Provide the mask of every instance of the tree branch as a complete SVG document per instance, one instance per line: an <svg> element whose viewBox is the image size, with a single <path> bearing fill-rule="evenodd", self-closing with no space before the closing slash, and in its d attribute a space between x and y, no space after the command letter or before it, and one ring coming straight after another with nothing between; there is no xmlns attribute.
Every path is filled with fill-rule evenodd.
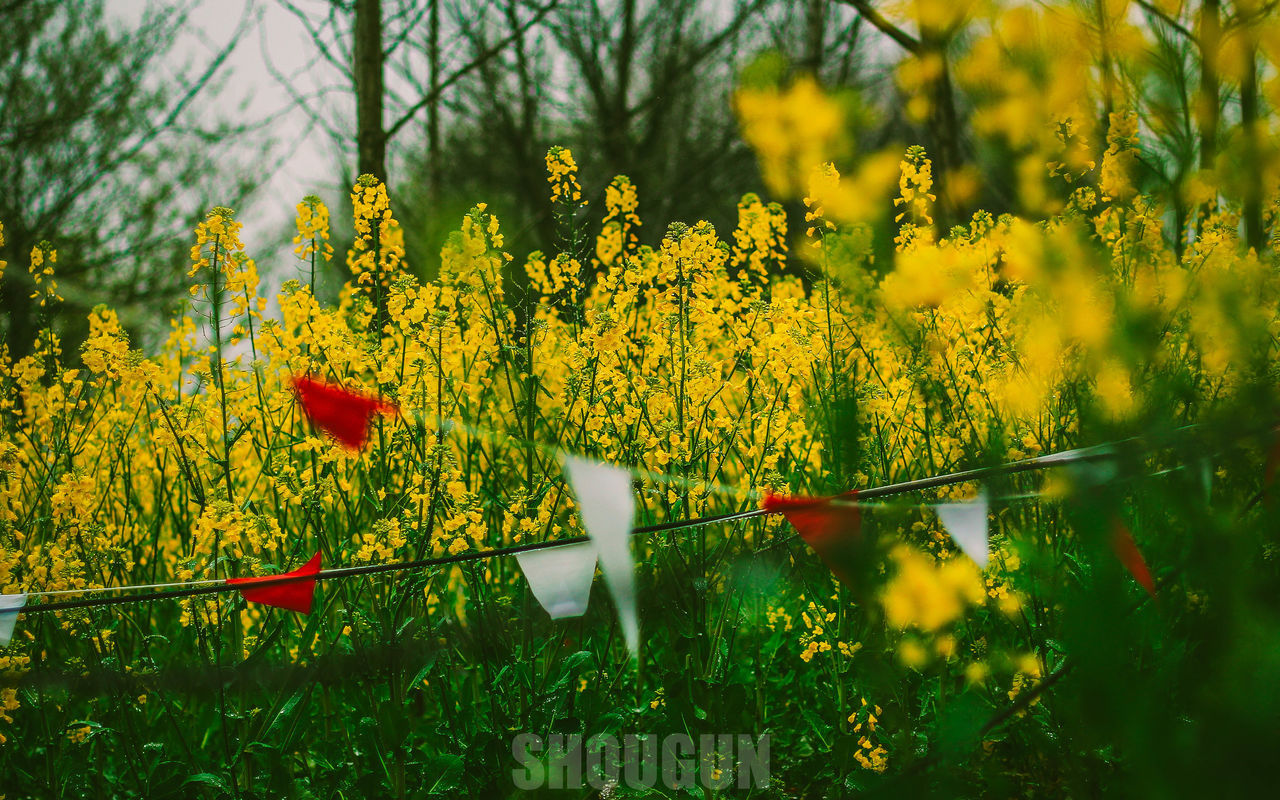
<svg viewBox="0 0 1280 800"><path fill-rule="evenodd" d="M546 5L539 7L537 13L516 31L506 37L440 82L435 90L424 95L404 112L398 120L387 129L386 138L389 141L420 111L439 99L444 91L500 53L530 29L542 21L550 11L558 5L559 0L551 0Z"/></svg>
<svg viewBox="0 0 1280 800"><path fill-rule="evenodd" d="M893 40L910 53L919 54L923 48L920 41L892 23L882 15L865 0L841 0L839 1L855 8L859 13L863 17L875 27Z"/></svg>
<svg viewBox="0 0 1280 800"><path fill-rule="evenodd" d="M1161 9L1146 0L1136 0L1138 6L1142 8L1149 15L1154 17L1182 35L1187 39L1199 46L1198 40L1194 33L1177 20L1171 17Z"/></svg>

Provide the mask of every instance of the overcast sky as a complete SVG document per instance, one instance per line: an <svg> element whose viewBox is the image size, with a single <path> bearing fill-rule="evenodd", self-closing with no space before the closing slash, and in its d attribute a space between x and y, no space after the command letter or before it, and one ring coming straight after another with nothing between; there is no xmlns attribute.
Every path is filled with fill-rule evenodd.
<svg viewBox="0 0 1280 800"><path fill-rule="evenodd" d="M318 50L302 22L279 0L190 0L199 3L187 26L188 34L174 47L174 71L198 72L221 49L234 42L234 51L221 71L222 84L216 103L220 113L247 123L271 120L264 130L252 132L242 143L243 158L263 175L263 185L248 207L238 210L245 227L243 238L249 254L258 260L260 273L276 285L293 273L294 263L290 246L277 246L281 235L291 230L295 205L308 193L320 194L338 220L349 214L348 187L340 185L342 173L352 171L354 163L344 164L329 136L295 103L290 91L274 74L287 76L295 93L314 97L317 90L336 89L317 101L329 104L317 113L328 121L354 116L354 99L345 78L331 65L317 59ZM136 22L145 9L165 0L107 0L109 8L127 22ZM386 76L389 90L387 117L393 120L404 100L394 96L394 90L405 86L390 64ZM322 19L330 0L288 0L316 20ZM442 42L444 63L449 63L463 42L446 34ZM733 2L708 3L710 14L732 14ZM870 43L898 55L892 44L876 38ZM408 57L403 47L394 60ZM388 154L395 172L395 150ZM243 35L236 35L245 22ZM244 112L235 111L243 102ZM887 79L888 70L878 77Z"/></svg>
<svg viewBox="0 0 1280 800"><path fill-rule="evenodd" d="M311 125L306 114L294 107L288 90L270 74L267 58L275 69L287 75L298 75L303 91L316 85L311 77L332 80L334 75L303 75L316 50L301 23L276 0L203 0L190 21L189 41L180 42L174 51L177 60L188 59L201 66L233 40L248 11L248 34L234 43L234 49L221 74L223 84L218 105L224 115L246 104L236 118L248 122L272 120L265 130L252 132L244 141L245 159L263 173L264 186L239 216L245 227L243 238L250 255L258 259L264 272L280 273L280 267L291 268L289 247L270 253L267 248L292 221L295 205L308 193L319 193L338 215L346 198L335 181L337 157L323 132ZM111 0L127 17L135 17L149 4L144 0Z"/></svg>

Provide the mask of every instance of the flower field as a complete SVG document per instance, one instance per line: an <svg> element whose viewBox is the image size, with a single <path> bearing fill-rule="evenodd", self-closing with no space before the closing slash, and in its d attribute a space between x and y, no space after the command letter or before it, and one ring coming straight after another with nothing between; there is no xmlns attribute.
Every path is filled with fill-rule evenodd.
<svg viewBox="0 0 1280 800"><path fill-rule="evenodd" d="M30 600L0 658L0 795L7 797L512 797L515 734L769 734L769 783L749 788L590 788L545 794L578 797L1244 796L1263 789L1280 716L1280 578L1273 499L1280 293L1269 133L1228 147L1254 147L1263 191L1261 248L1244 241L1245 205L1221 173L1201 172L1182 215L1142 185L1140 162L1155 134L1138 124L1141 87L1113 87L1106 114L1094 114L1098 90L1078 68L1093 42L1032 51L1045 24L1030 13L1008 15L970 50L955 75L981 102L974 124L1014 147L1020 213L972 213L943 227L932 155L918 145L855 153L852 102L803 77L744 81L733 99L743 136L761 161L761 192L740 198L732 231L694 220L655 231L638 213L645 188L620 175L587 203L590 167L559 146L546 153L547 197L560 247L516 259L505 250L503 222L483 203L467 212L427 273L410 269L395 208L383 183L364 175L332 209L314 195L296 205L296 263L271 267L288 279L271 299L234 210L214 207L190 238L190 299L155 352L135 350L112 308L95 308L84 347L69 353L46 326L32 355L0 360L0 591L70 593ZM862 503L849 571L839 581L779 514L634 536L641 644L633 659L602 585L582 619L549 620L513 559L493 557L321 582L306 616L220 594L31 614L32 607L95 589L276 574L297 568L318 551L329 568L442 558L579 536L583 527L560 460L565 452L632 469L638 526L756 510L768 495L829 496L1100 445L1105 458L884 495ZM291 382L307 373L385 399L395 412L375 415L364 448L343 447L306 420ZM973 497L989 496L990 558L985 570L961 550L929 506ZM5 271L27 270L50 320L58 312L57 241ZM316 301L316 275L344 257L349 278L335 306ZM1124 529L1156 580L1149 596L1114 538ZM352 245L335 251L332 215L351 221ZM904 68L898 80L928 82L927 68Z"/></svg>

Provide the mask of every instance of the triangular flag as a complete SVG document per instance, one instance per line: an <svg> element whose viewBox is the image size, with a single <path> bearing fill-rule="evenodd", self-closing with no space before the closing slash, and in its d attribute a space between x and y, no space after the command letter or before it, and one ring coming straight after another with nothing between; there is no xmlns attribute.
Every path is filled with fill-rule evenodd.
<svg viewBox="0 0 1280 800"><path fill-rule="evenodd" d="M964 553L979 565L981 569L986 569L989 559L988 502L985 491L971 502L939 504L934 507L943 525Z"/></svg>
<svg viewBox="0 0 1280 800"><path fill-rule="evenodd" d="M1155 586L1150 571L1129 530L1119 519L1114 519L1111 530L1110 543L1111 547L1120 561L1151 597L1155 597Z"/></svg>
<svg viewBox="0 0 1280 800"><path fill-rule="evenodd" d="M7 646L10 642L13 634L20 609L24 607L28 596L25 592L20 594L0 594L0 647Z"/></svg>
<svg viewBox="0 0 1280 800"><path fill-rule="evenodd" d="M1111 446L1105 444L1074 449L1042 455L1029 460L1037 464L1075 463L1083 461L1094 460L1107 456L1115 456L1115 451Z"/></svg>
<svg viewBox="0 0 1280 800"><path fill-rule="evenodd" d="M1278 466L1280 466L1280 438L1277 438L1275 443L1268 452L1264 466L1263 486L1262 491L1264 499L1269 501L1269 495L1270 489L1274 481Z"/></svg>
<svg viewBox="0 0 1280 800"><path fill-rule="evenodd" d="M592 542L580 542L566 545L516 553L516 557L535 597L553 619L580 617L586 612L597 562L597 552Z"/></svg>
<svg viewBox="0 0 1280 800"><path fill-rule="evenodd" d="M1085 461L1071 462L1067 464L1067 471L1075 485L1083 489L1093 489L1112 482L1119 476L1119 468L1116 460L1091 460Z"/></svg>
<svg viewBox="0 0 1280 800"><path fill-rule="evenodd" d="M293 389L306 415L315 426L349 448L360 449L367 439L370 421L375 413L394 413L397 407L392 403L352 392L339 385L327 383L307 375L293 380Z"/></svg>
<svg viewBox="0 0 1280 800"><path fill-rule="evenodd" d="M639 629L634 573L635 567L630 540L634 515L634 496L631 484L631 474L625 469L567 455L564 462L566 472L577 499L584 527L596 549L604 578L618 612L625 639L632 654L638 653Z"/></svg>
<svg viewBox="0 0 1280 800"><path fill-rule="evenodd" d="M246 600L271 606L284 608L305 614L309 614L312 608L316 578L308 580L299 580L269 585L256 588L245 588L239 589ZM228 585L249 586L254 584L278 580L287 577L314 576L319 572L321 564L321 555L318 551L306 564L297 570L279 575L273 575L227 579Z"/></svg>
<svg viewBox="0 0 1280 800"><path fill-rule="evenodd" d="M782 513L802 538L819 556L838 579L847 584L852 584L851 573L846 566L856 554L854 550L861 537L861 508L855 503L856 491L841 498L820 497L814 498L790 498L770 494L765 498L764 511L771 513Z"/></svg>

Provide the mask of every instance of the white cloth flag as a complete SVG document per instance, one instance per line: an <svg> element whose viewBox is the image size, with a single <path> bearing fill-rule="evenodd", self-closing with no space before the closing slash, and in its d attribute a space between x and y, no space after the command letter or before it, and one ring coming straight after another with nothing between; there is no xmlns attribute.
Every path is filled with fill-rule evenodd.
<svg viewBox="0 0 1280 800"><path fill-rule="evenodd" d="M944 526L962 550L984 570L987 566L989 557L988 501L984 491L974 500L969 502L936 505L935 509Z"/></svg>
<svg viewBox="0 0 1280 800"><path fill-rule="evenodd" d="M639 628L634 572L635 566L630 540L635 511L630 472L622 468L566 455L564 462L566 473L576 495L584 527L598 554L601 570L617 610L628 647L634 655L638 650Z"/></svg>
<svg viewBox="0 0 1280 800"><path fill-rule="evenodd" d="M20 609L25 606L27 599L27 594L0 594L0 646L7 646L10 642L13 634Z"/></svg>
<svg viewBox="0 0 1280 800"><path fill-rule="evenodd" d="M1099 445L1069 450L1043 455L1029 460L1039 464L1070 463L1088 460L1097 457L1114 455L1114 449L1108 445Z"/></svg>
<svg viewBox="0 0 1280 800"><path fill-rule="evenodd" d="M554 620L581 616L586 612L597 562L595 545L589 541L517 553L516 557L535 597Z"/></svg>
<svg viewBox="0 0 1280 800"><path fill-rule="evenodd" d="M1118 474L1118 466L1114 457L1116 454L1114 448L1108 445L1098 445L1044 455L1031 460L1039 464L1065 464L1073 480L1084 486L1097 486L1114 480Z"/></svg>

